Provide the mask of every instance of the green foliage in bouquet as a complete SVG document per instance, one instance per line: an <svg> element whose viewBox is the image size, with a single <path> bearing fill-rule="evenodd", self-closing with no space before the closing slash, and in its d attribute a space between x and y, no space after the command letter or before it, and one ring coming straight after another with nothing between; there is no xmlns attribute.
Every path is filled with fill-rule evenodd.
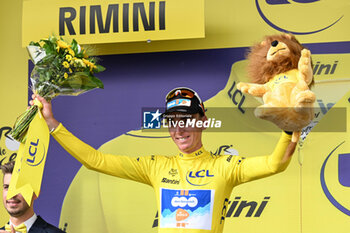
<svg viewBox="0 0 350 233"><path fill-rule="evenodd" d="M31 74L32 91L43 97L49 101L53 98L59 95L77 95L96 88L103 88L103 82L94 75L106 69L102 66L97 64L96 58L88 56L85 49L80 46L74 38L70 44L60 38L51 35L49 38L40 40L39 42L31 42L27 48L32 60L35 65ZM21 142L25 142L25 137L30 123L34 117L38 110L38 106L34 105L30 108L18 118L11 132L11 136L15 139Z"/></svg>

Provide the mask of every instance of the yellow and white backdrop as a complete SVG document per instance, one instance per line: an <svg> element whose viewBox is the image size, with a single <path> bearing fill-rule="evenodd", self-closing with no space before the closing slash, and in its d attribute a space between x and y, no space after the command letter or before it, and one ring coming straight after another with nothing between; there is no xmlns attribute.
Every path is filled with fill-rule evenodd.
<svg viewBox="0 0 350 233"><path fill-rule="evenodd" d="M214 153L230 153L234 155L256 156L270 153L278 138L278 130L268 131L269 123L252 118L250 109L259 104L258 100L237 90L235 85L240 81L247 81L245 54L249 46L261 40L264 35L286 32L292 32L302 44L311 50L314 67L315 85L313 89L317 96L314 127L300 142L288 169L279 175L239 186L234 189L229 202L224 232L267 233L312 233L349 233L350 207L350 66L350 3L346 0L251 0L247 1L229 0L216 1L202 0L146 0L142 1L108 0L102 2L97 0L79 1L57 0L15 0L0 3L1 30L0 125L0 164L15 159L18 145L7 135L18 115L26 108L29 94L28 77L33 66L29 60L25 47L31 40L36 41L51 34L60 35L68 40L75 38L78 42L89 45L94 55L100 56L100 63L108 69L99 76L106 87L77 97L60 97L53 100L54 114L72 132L89 144L103 151L134 156L154 154L172 155L178 151L165 132L140 130L143 123L142 107L163 107L166 92L177 86L188 86L198 91L208 109L208 115L217 116L209 110L217 106L227 110L224 117L240 128L219 132L206 132L203 137L205 147ZM83 167L51 139L42 185L41 195L34 205L36 212L52 223L69 232L157 232L158 216L153 190L147 186L90 171ZM10 218L0 205L0 227Z"/></svg>

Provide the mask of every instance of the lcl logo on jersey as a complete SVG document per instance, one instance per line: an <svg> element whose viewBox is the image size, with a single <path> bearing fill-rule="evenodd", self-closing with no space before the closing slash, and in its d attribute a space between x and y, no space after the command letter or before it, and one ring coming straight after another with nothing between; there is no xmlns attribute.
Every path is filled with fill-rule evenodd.
<svg viewBox="0 0 350 233"><path fill-rule="evenodd" d="M322 166L320 176L321 185L324 193L329 201L340 211L349 216L350 216L350 205L345 206L344 202L345 203L349 203L347 197L345 202L340 199L346 195L342 195L342 190L350 190L350 153L344 153L340 150L346 141L342 142L333 149L326 158ZM331 183L330 179L325 179L331 174L326 172L327 164L332 163L329 161L338 159L337 164L338 169L337 173L338 179L336 182L340 184L337 190L331 188L330 182Z"/></svg>
<svg viewBox="0 0 350 233"><path fill-rule="evenodd" d="M187 182L192 185L197 186L203 186L209 184L214 176L214 174L212 174L210 170L206 170L202 169L204 170L194 171L188 171L186 177Z"/></svg>
<svg viewBox="0 0 350 233"><path fill-rule="evenodd" d="M330 0L255 0L256 7L260 16L268 25L277 30L286 33L292 33L296 35L304 35L316 33L323 31L333 26L341 20L345 16L338 13L334 13L329 10L327 15L317 13L322 9L333 9L332 4L340 4ZM300 25L295 24L295 17L306 17L302 14L308 14L307 17L313 19L306 22L308 23L298 24ZM312 12L316 13L311 16ZM321 17L318 20L317 17Z"/></svg>

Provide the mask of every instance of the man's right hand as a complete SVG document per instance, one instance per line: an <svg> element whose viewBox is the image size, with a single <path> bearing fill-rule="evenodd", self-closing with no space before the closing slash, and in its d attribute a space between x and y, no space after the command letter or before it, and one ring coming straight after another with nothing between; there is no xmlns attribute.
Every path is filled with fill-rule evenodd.
<svg viewBox="0 0 350 233"><path fill-rule="evenodd" d="M42 103L43 107L41 110L42 114L45 119L50 131L58 127L59 123L54 117L52 110L52 107L51 102L47 101L42 97L37 94L33 94L32 96L32 100L28 103L30 103L30 105L34 105L34 99L36 99Z"/></svg>

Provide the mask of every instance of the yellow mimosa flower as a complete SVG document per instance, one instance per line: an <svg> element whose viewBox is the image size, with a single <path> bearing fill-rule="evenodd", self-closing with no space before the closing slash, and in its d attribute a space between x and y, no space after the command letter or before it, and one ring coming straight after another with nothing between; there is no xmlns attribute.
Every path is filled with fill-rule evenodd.
<svg viewBox="0 0 350 233"><path fill-rule="evenodd" d="M96 68L95 64L83 58L84 59L82 59L85 64L89 67L90 67L90 71L91 71L95 68Z"/></svg>
<svg viewBox="0 0 350 233"><path fill-rule="evenodd" d="M69 68L70 67L68 62L66 61L65 60L62 64L65 68Z"/></svg>
<svg viewBox="0 0 350 233"><path fill-rule="evenodd" d="M69 45L65 42L61 40L57 40L57 45L61 48L65 48L63 49L68 48L71 46Z"/></svg>
<svg viewBox="0 0 350 233"><path fill-rule="evenodd" d="M72 56L68 54L68 56L67 54L65 58L69 63L72 59Z"/></svg>
<svg viewBox="0 0 350 233"><path fill-rule="evenodd" d="M68 48L68 51L70 55L74 57L75 56L75 52L70 48Z"/></svg>
<svg viewBox="0 0 350 233"><path fill-rule="evenodd" d="M58 52L60 48L65 49L69 48L71 46L69 45L65 42L61 40L57 40L56 44L57 42L57 52Z"/></svg>

